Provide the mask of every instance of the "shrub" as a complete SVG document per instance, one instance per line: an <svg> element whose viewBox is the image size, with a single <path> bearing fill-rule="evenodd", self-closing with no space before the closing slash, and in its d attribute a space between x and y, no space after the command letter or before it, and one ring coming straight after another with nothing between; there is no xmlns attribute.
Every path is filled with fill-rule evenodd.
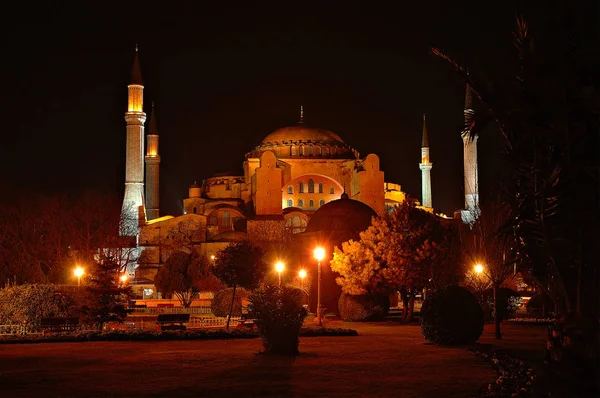
<svg viewBox="0 0 600 398"><path fill-rule="evenodd" d="M550 313L554 311L554 304L552 300L548 296L544 294L539 294L534 296L527 302L526 307L527 313L531 315L537 315L541 314L545 311L546 313Z"/></svg>
<svg viewBox="0 0 600 398"><path fill-rule="evenodd" d="M349 321L365 321L381 319L388 313L390 304L389 297L378 295L350 295L346 293L342 293L338 302L338 306L342 319Z"/></svg>
<svg viewBox="0 0 600 398"><path fill-rule="evenodd" d="M219 291L214 294L211 305L212 313L218 317L227 317L229 314L233 290L232 288L228 288ZM235 300L232 315L232 317L238 317L242 315L242 302L247 299L249 294L246 290L237 287L236 291Z"/></svg>
<svg viewBox="0 0 600 398"><path fill-rule="evenodd" d="M458 286L449 286L438 291L427 298L422 305L420 319L423 336L435 344L449 345L454 344L466 344L475 342L482 335L484 322L482 309L474 295L468 289Z"/></svg>
<svg viewBox="0 0 600 398"><path fill-rule="evenodd" d="M268 286L263 290L258 291L250 295L249 314L255 321L266 353L289 355L294 355L298 353L299 335L300 330L307 312L305 308L298 302L296 289L286 287Z"/></svg>
<svg viewBox="0 0 600 398"><path fill-rule="evenodd" d="M0 290L0 324L6 324L25 323L31 328L40 325L42 318L51 317L64 317L75 316L75 301L70 295L61 290L58 286L49 284L28 284L4 288Z"/></svg>

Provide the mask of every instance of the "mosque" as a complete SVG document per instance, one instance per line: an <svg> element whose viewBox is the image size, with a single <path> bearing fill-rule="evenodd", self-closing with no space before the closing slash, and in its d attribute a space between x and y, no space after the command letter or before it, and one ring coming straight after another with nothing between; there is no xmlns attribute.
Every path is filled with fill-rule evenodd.
<svg viewBox="0 0 600 398"><path fill-rule="evenodd" d="M326 129L310 127L305 124L302 110L297 124L274 130L244 156L243 175L219 174L190 185L188 197L183 199L184 214L176 216L161 215L159 192L160 177L159 132L153 106L146 135L145 130L146 115L143 102L143 84L137 48L136 48L128 94L128 108L125 114L126 126L126 168L121 235L134 238L141 254L137 263L127 269L130 275L143 290L142 297L158 297L152 282L157 271L171 250L191 245L209 258L232 242L243 240L277 240L283 234L315 234L316 226L309 226L314 214L336 213L335 207L357 210L370 220L371 215L380 215L407 199L399 184L386 181L377 154L362 155L346 144L340 136ZM429 145L424 115L421 151L422 195L420 207L432 213L432 209ZM469 126L467 115L472 118L472 111L465 106L465 172L467 168L467 153L471 162L476 141L467 139ZM476 182L469 180L469 186L474 186L465 207L475 204ZM332 219L321 216L313 224L326 228ZM467 177L476 179L477 173L471 173L465 176L465 187ZM346 205L347 200L358 205ZM349 218L362 216L347 214ZM334 203L344 201L341 206Z"/></svg>

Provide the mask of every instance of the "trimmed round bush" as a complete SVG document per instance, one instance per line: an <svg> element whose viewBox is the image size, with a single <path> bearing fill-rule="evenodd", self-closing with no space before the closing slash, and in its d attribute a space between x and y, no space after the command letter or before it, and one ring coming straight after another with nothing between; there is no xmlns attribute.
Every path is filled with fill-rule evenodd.
<svg viewBox="0 0 600 398"><path fill-rule="evenodd" d="M343 320L350 321L369 321L381 319L388 313L390 305L389 297L380 295L350 295L346 293L342 293L338 302L338 309Z"/></svg>
<svg viewBox="0 0 600 398"><path fill-rule="evenodd" d="M443 345L468 344L477 341L483 332L484 320L484 314L479 303L473 294L465 288L460 286L450 286L436 292L428 297L422 305L420 318L422 333L425 338L435 344Z"/></svg>
<svg viewBox="0 0 600 398"><path fill-rule="evenodd" d="M226 317L229 315L233 291L233 288L229 288L218 291L214 294L214 298L212 299L211 308L213 314L217 317ZM248 298L249 294L245 289L237 288L236 291L234 304L233 308L232 317L238 317L242 315L242 301Z"/></svg>
<svg viewBox="0 0 600 398"><path fill-rule="evenodd" d="M544 308L547 314L548 313L554 312L554 302L547 295L543 294L537 294L530 298L526 305L526 309L528 314L533 315L538 315L542 314Z"/></svg>

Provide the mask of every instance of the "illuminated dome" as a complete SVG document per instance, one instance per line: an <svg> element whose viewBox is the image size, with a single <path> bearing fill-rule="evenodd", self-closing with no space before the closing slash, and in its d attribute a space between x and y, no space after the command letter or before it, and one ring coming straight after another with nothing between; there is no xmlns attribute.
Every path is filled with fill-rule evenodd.
<svg viewBox="0 0 600 398"><path fill-rule="evenodd" d="M266 151L272 151L279 159L302 158L322 158L345 159L354 159L359 157L359 153L352 148L345 144L343 140L336 134L326 129L307 127L301 123L297 125L281 128L274 131L265 137L261 143L250 152L246 154L246 158L255 158L259 157Z"/></svg>
<svg viewBox="0 0 600 398"><path fill-rule="evenodd" d="M262 141L262 145L291 142L310 142L317 143L340 144L345 145L342 139L337 134L325 129L311 128L301 125L286 127L275 130Z"/></svg>

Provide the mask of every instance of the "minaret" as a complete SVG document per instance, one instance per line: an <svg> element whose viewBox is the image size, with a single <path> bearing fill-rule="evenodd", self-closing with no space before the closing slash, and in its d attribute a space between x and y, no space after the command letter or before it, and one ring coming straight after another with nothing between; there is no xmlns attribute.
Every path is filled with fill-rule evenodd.
<svg viewBox="0 0 600 398"><path fill-rule="evenodd" d="M432 167L432 163L430 162L429 147L427 131L426 124L426 117L424 113L423 115L422 145L421 150L421 162L419 165L421 171L422 177L422 206L428 208L432 208L431 176L430 173Z"/></svg>
<svg viewBox="0 0 600 398"><path fill-rule="evenodd" d="M301 105L300 108L300 118L298 124L303 124L304 122L304 114L303 105Z"/></svg>
<svg viewBox="0 0 600 398"><path fill-rule="evenodd" d="M465 125L461 135L463 140L464 156L464 181L465 203L465 209L462 213L462 220L466 223L471 224L479 217L480 213L478 187L478 173L477 150L477 135L471 137L471 131L474 119L474 111L472 107L472 93L470 85L467 83L466 88L464 114Z"/></svg>
<svg viewBox="0 0 600 398"><path fill-rule="evenodd" d="M147 219L151 220L159 217L159 173L160 157L158 153L158 145L159 139L154 104L153 102L149 126L149 131L147 137L147 149L145 158L146 166L146 209Z"/></svg>
<svg viewBox="0 0 600 398"><path fill-rule="evenodd" d="M138 236L139 219L145 217L144 204L144 158L143 154L144 144L144 123L147 115L143 112L143 86L137 45L132 70L131 79L128 88L128 108L125 114L126 126L126 163L125 190L121 218L121 225L120 234L124 236Z"/></svg>

